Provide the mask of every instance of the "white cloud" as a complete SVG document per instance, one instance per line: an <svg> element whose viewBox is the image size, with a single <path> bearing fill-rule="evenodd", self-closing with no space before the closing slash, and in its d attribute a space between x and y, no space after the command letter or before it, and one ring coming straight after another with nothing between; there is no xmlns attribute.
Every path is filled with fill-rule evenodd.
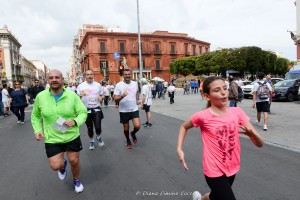
<svg viewBox="0 0 300 200"><path fill-rule="evenodd" d="M264 49L271 49L279 52L291 60L296 60L296 48L286 30L296 30L296 8L293 0L203 0L139 0L141 31L152 32L156 30L165 30L171 32L177 32L186 33L197 39L210 42L212 51L218 47L258 46ZM21 51L23 55L29 59L41 59L49 68L58 68L66 72L72 51L72 39L83 23L110 25L119 25L122 31L131 32L137 32L137 9L136 0L112 0L108 1L100 0L48 0L44 1L32 0L10 0L1 2L1 11L0 26L6 24L22 45Z"/></svg>

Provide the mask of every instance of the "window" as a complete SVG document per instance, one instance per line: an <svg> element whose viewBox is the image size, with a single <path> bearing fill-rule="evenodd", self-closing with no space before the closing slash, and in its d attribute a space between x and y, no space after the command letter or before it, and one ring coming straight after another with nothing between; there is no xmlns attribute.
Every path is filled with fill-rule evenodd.
<svg viewBox="0 0 300 200"><path fill-rule="evenodd" d="M119 48L121 49L119 49L120 53L125 53L125 43L124 42L120 42L119 44Z"/></svg>
<svg viewBox="0 0 300 200"><path fill-rule="evenodd" d="M170 53L175 54L175 45L176 44L172 43L170 45Z"/></svg>
<svg viewBox="0 0 300 200"><path fill-rule="evenodd" d="M105 43L106 42L100 42L100 53L105 53L106 52Z"/></svg>
<svg viewBox="0 0 300 200"><path fill-rule="evenodd" d="M156 60L155 62L156 70L160 70L160 60Z"/></svg>
<svg viewBox="0 0 300 200"><path fill-rule="evenodd" d="M107 70L108 66L108 61L106 60L100 60L100 71L106 68Z"/></svg>
<svg viewBox="0 0 300 200"><path fill-rule="evenodd" d="M160 47L158 43L156 43L155 46L155 51L158 52L160 51Z"/></svg>
<svg viewBox="0 0 300 200"><path fill-rule="evenodd" d="M196 47L197 46L193 45L193 56L197 55L196 54Z"/></svg>
<svg viewBox="0 0 300 200"><path fill-rule="evenodd" d="M199 53L201 56L202 52L202 46L199 46Z"/></svg>

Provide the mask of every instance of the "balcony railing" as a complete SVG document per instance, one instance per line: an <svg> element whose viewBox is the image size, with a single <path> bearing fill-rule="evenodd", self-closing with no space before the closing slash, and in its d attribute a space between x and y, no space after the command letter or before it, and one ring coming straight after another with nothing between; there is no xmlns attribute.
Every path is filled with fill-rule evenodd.
<svg viewBox="0 0 300 200"><path fill-rule="evenodd" d="M151 51L149 50L145 51L143 49L141 53L144 55L150 55L151 53ZM133 54L139 54L139 51L137 50L131 50L130 53Z"/></svg>
<svg viewBox="0 0 300 200"><path fill-rule="evenodd" d="M155 50L154 53L154 55L161 55L162 53L162 51L160 50Z"/></svg>
<svg viewBox="0 0 300 200"><path fill-rule="evenodd" d="M122 54L127 54L128 52L127 51L123 49L124 50L119 50L119 53Z"/></svg>
<svg viewBox="0 0 300 200"><path fill-rule="evenodd" d="M99 53L102 54L107 54L109 52L105 49L99 49Z"/></svg>
<svg viewBox="0 0 300 200"><path fill-rule="evenodd" d="M172 51L171 49L170 54L171 55L176 55L177 53L177 51L172 50L174 51Z"/></svg>
<svg viewBox="0 0 300 200"><path fill-rule="evenodd" d="M185 55L186 56L190 56L190 52L187 52L186 50Z"/></svg>

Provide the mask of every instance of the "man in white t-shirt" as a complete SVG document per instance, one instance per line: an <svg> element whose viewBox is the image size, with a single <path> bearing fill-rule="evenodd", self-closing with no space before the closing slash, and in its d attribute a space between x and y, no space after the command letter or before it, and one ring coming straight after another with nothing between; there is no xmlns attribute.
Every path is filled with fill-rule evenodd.
<svg viewBox="0 0 300 200"><path fill-rule="evenodd" d="M263 72L258 72L257 77L259 80L258 82L254 83L253 90L253 108L255 108L256 106L257 112L257 118L256 122L258 126L260 126L261 116L261 112L263 112L264 118L264 125L263 127L264 131L267 131L268 113L270 111L269 98L271 96L272 88L270 84L266 81L263 80L263 79L265 75Z"/></svg>
<svg viewBox="0 0 300 200"><path fill-rule="evenodd" d="M167 90L170 98L170 104L173 104L174 102L174 98L176 89L173 83L171 81L170 85Z"/></svg>
<svg viewBox="0 0 300 200"><path fill-rule="evenodd" d="M138 86L137 82L131 80L131 71L128 69L124 69L123 74L123 78L124 80L118 83L117 84L114 91L114 100L119 103L120 123L122 123L124 128L124 134L127 141L127 149L131 149L132 147L131 141L129 137L129 121L132 120L134 128L134 130L130 133L134 144L138 143L137 142L136 133L140 128L140 123L138 106L139 100Z"/></svg>
<svg viewBox="0 0 300 200"><path fill-rule="evenodd" d="M95 125L96 135L96 140L97 140L100 147L104 146L104 142L100 136L102 132L101 125L101 120L104 118L103 113L100 106L100 101L102 101L103 97L103 92L102 87L98 82L94 81L94 76L93 71L89 70L85 72L85 81L78 85L77 89L77 93L81 98L88 111L88 115L86 121L86 125L88 130L88 134L90 138L90 142L89 149L91 150L95 149L94 132L94 127Z"/></svg>
<svg viewBox="0 0 300 200"><path fill-rule="evenodd" d="M152 124L150 122L151 118L150 107L152 104L152 99L151 88L146 78L142 78L141 81L142 85L142 90L141 95L142 93L141 109L144 109L146 113L146 116L147 122L143 124L145 128L151 128L152 126Z"/></svg>

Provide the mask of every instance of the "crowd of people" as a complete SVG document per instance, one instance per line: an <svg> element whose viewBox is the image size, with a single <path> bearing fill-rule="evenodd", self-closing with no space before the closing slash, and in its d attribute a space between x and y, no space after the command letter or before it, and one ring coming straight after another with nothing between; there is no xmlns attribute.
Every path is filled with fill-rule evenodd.
<svg viewBox="0 0 300 200"><path fill-rule="evenodd" d="M17 123L24 124L24 110L29 104L33 104L31 120L36 140L44 140L46 153L51 170L57 171L60 180L64 180L67 175L66 165L70 164L73 177L74 189L76 193L83 192L84 188L80 176L80 164L79 153L82 149L79 128L84 122L87 127L89 140L89 150L95 150L95 141L100 148L105 145L102 135L102 119L104 118L102 101L106 109L109 101L114 101L119 111L120 122L123 126L123 132L125 137L127 149L132 149L134 144L138 142L138 132L141 127L140 123L139 108L145 111L147 121L141 125L147 128L152 128L150 108L154 99L159 98L165 98L166 92L170 99L170 104L174 103L176 89L174 82L149 82L144 78L140 79L141 86L135 81L131 80L131 70L125 69L123 73L123 80L114 85L106 81L99 83L95 81L93 71L87 70L84 75L85 81L77 85L69 84L65 87L62 73L58 70L50 70L48 76L49 89L45 89L38 80L34 80L34 85L26 90L22 88L20 82L14 82L14 89L5 84L0 89L4 116L8 116L8 110L12 109L17 118ZM185 170L189 169L184 157L183 146L188 129L199 126L203 144L203 166L205 179L211 191L202 196L197 190L193 195L193 200L220 199L235 199L231 186L240 167L240 152L239 133L246 134L257 147L263 147L263 141L243 110L237 106L237 90L239 82L229 75L228 81L220 77L210 77L200 80L185 81L183 85L184 95L193 94L198 94L208 102L206 109L196 113L179 127L177 150L178 157ZM259 93L261 84L265 84L263 73L258 73L259 82L254 86L253 97L253 107L257 107L257 123L261 122L261 113L264 113L264 130L267 130L267 126L269 106L269 98L261 99L262 94ZM268 82L266 86L271 95L272 87ZM131 120L133 127L129 128Z"/></svg>

